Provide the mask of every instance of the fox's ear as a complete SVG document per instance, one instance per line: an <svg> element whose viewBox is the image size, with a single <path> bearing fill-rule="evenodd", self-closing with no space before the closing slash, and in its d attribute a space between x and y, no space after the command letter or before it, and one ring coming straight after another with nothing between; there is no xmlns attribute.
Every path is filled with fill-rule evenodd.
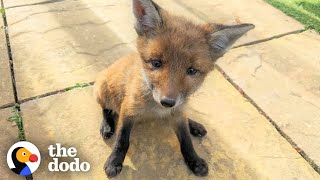
<svg viewBox="0 0 320 180"><path fill-rule="evenodd" d="M209 40L209 44L211 52L211 55L215 58L223 56L226 52L236 41L237 40L247 32L255 27L253 24L242 24L238 25L231 26L219 25L215 25L215 31L210 34Z"/></svg>
<svg viewBox="0 0 320 180"><path fill-rule="evenodd" d="M160 7L151 0L133 0L133 12L135 16L136 20L135 28L137 32L140 36L153 34L157 28L161 27L162 23L162 20L159 11L160 11Z"/></svg>

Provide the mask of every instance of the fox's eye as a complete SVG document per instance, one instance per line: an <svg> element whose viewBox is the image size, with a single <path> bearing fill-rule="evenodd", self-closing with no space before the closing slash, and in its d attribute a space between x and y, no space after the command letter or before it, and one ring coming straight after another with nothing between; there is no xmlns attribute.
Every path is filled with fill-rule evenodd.
<svg viewBox="0 0 320 180"><path fill-rule="evenodd" d="M159 68L163 65L162 64L161 60L157 59L156 60L152 60L151 63L154 68Z"/></svg>
<svg viewBox="0 0 320 180"><path fill-rule="evenodd" d="M22 156L26 156L26 152L22 152Z"/></svg>
<svg viewBox="0 0 320 180"><path fill-rule="evenodd" d="M187 74L190 75L195 75L198 71L198 70L192 67L189 67L187 70Z"/></svg>

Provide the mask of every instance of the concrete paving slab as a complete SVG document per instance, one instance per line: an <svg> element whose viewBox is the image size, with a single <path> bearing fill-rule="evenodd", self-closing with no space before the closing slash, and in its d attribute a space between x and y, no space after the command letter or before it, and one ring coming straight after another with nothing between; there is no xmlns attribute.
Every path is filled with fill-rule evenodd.
<svg viewBox="0 0 320 180"><path fill-rule="evenodd" d="M10 107L5 109L1 109L0 112L0 130L1 134L0 139L1 146L0 147L0 170L1 174L0 175L0 179L26 179L11 171L7 164L7 153L10 147L14 144L19 141L18 138L18 129L15 125L15 124L7 120L12 115Z"/></svg>
<svg viewBox="0 0 320 180"><path fill-rule="evenodd" d="M127 44L132 43L134 39L121 40L116 33L109 27L112 17L105 13L103 17L96 16L95 9L101 9L101 11L105 11L113 5L106 1L102 1L85 4L80 1L63 1L63 3L54 3L35 6L25 6L6 10L9 21L11 42L15 64L16 81L20 99L32 97L49 92L65 88L80 83L94 81L97 72L121 56L131 51Z"/></svg>
<svg viewBox="0 0 320 180"><path fill-rule="evenodd" d="M208 135L202 139L192 138L198 153L208 161L210 170L208 177L202 179L280 179L284 176L288 179L319 179L319 176L310 166L275 129L264 117L229 84L219 72L215 71L209 77L198 93L194 95L190 104L190 117L202 123L207 127ZM105 178L103 164L110 153L114 138L105 144L99 134L99 130L101 115L100 109L92 96L92 87L77 89L65 93L27 102L21 105L23 115L26 134L29 140L39 148L43 157L40 167L34 175L35 178L49 178L90 179ZM193 179L197 178L187 169L180 153L177 139L171 129L165 127L163 122L156 120L138 124L134 127L131 138L131 144L121 174L115 179L152 179L156 177L160 179ZM58 143L68 147L76 147L81 161L88 161L91 165L91 171L86 173L58 172L48 172L47 165L53 159L48 156L48 145ZM68 162L73 159L63 159Z"/></svg>
<svg viewBox="0 0 320 180"><path fill-rule="evenodd" d="M300 34L291 35L251 46L234 49L222 59L218 61L218 64L239 87L253 99L258 105L300 148L305 151L310 158L320 167L320 155L319 151L320 147L320 90L320 37L317 33L308 31Z"/></svg>
<svg viewBox="0 0 320 180"><path fill-rule="evenodd" d="M229 24L250 23L255 24L256 28L249 33L245 38L241 38L235 45L238 45L262 39L268 38L273 36L290 32L298 30L304 29L304 26L300 23L262 0L216 0L212 1L204 0L174 0L175 2L183 7L201 19L207 22L223 23Z"/></svg>
<svg viewBox="0 0 320 180"><path fill-rule="evenodd" d="M5 36L3 20L1 16L0 17L0 106L12 103L14 102L14 97L12 88L11 75L10 69L8 56L6 43Z"/></svg>

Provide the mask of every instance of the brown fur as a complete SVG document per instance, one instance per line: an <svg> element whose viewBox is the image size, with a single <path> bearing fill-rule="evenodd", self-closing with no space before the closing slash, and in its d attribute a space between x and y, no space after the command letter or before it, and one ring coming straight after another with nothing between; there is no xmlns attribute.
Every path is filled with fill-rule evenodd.
<svg viewBox="0 0 320 180"><path fill-rule="evenodd" d="M214 67L214 62L225 53L226 49L225 45L231 44L248 30L240 29L249 25L238 26L236 31L231 32L227 26L210 24L200 25L195 24L182 17L174 16L170 14L149 0L133 0L134 4L134 12L139 23L136 28L138 34L137 43L137 48L138 52L120 59L99 74L94 87L94 92L97 101L100 105L102 109L107 109L119 114L118 131L119 135L114 149L105 166L106 173L110 177L114 176L121 171L123 160L129 145L130 130L134 122L147 116L157 119L162 118L167 118L175 131L180 142L182 153L190 169L197 175L203 176L208 173L207 163L195 153L189 136L188 125L189 122L190 131L194 135L200 132L199 136L205 135L206 131L202 125L196 122L189 120L184 114L184 108L189 96L199 88L207 75ZM176 100L176 104L173 108L168 108L161 105L161 98L166 97ZM162 63L161 68L155 69L151 62L156 59L160 59ZM187 74L187 70L191 67L199 71L193 75ZM146 20L145 16L148 12L152 17ZM223 41L225 36L229 36L227 43ZM214 35L215 30L220 32Z"/></svg>
<svg viewBox="0 0 320 180"><path fill-rule="evenodd" d="M108 108L120 113L121 104L125 104L123 107L130 116L134 115L143 116L143 109L149 109L151 103L154 106L152 95L142 76L143 70L153 83L153 85L162 90L164 95L175 96L179 92L183 92L185 99L200 86L208 72L212 70L215 62L211 59L207 42L207 37L213 25L199 26L181 17L171 16L166 12L161 13L165 19L164 28L157 33L160 35L151 40L146 37L139 36L137 40L137 48L139 53L130 55L117 61L99 74L95 84L95 95L99 104L103 108ZM161 58L165 67L160 71L154 71L146 61L152 58ZM186 69L191 66L200 70L201 73L195 77L190 77L186 76ZM159 103L157 108L164 109ZM175 82L169 82L174 78Z"/></svg>

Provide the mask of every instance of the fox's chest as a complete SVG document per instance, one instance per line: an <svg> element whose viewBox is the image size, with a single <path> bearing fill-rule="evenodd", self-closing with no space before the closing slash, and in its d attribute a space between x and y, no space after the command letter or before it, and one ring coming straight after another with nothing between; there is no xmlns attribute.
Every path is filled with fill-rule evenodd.
<svg viewBox="0 0 320 180"><path fill-rule="evenodd" d="M173 111L171 108L166 108L159 105L154 102L151 102L147 104L143 107L141 114L144 118L146 118L151 119L149 118L156 119L164 119L168 118L172 115Z"/></svg>
<svg viewBox="0 0 320 180"><path fill-rule="evenodd" d="M172 112L170 109L166 109L159 107L161 108L151 108L149 107L144 110L143 116L145 116L147 118L162 118L160 119L166 118L170 116Z"/></svg>

